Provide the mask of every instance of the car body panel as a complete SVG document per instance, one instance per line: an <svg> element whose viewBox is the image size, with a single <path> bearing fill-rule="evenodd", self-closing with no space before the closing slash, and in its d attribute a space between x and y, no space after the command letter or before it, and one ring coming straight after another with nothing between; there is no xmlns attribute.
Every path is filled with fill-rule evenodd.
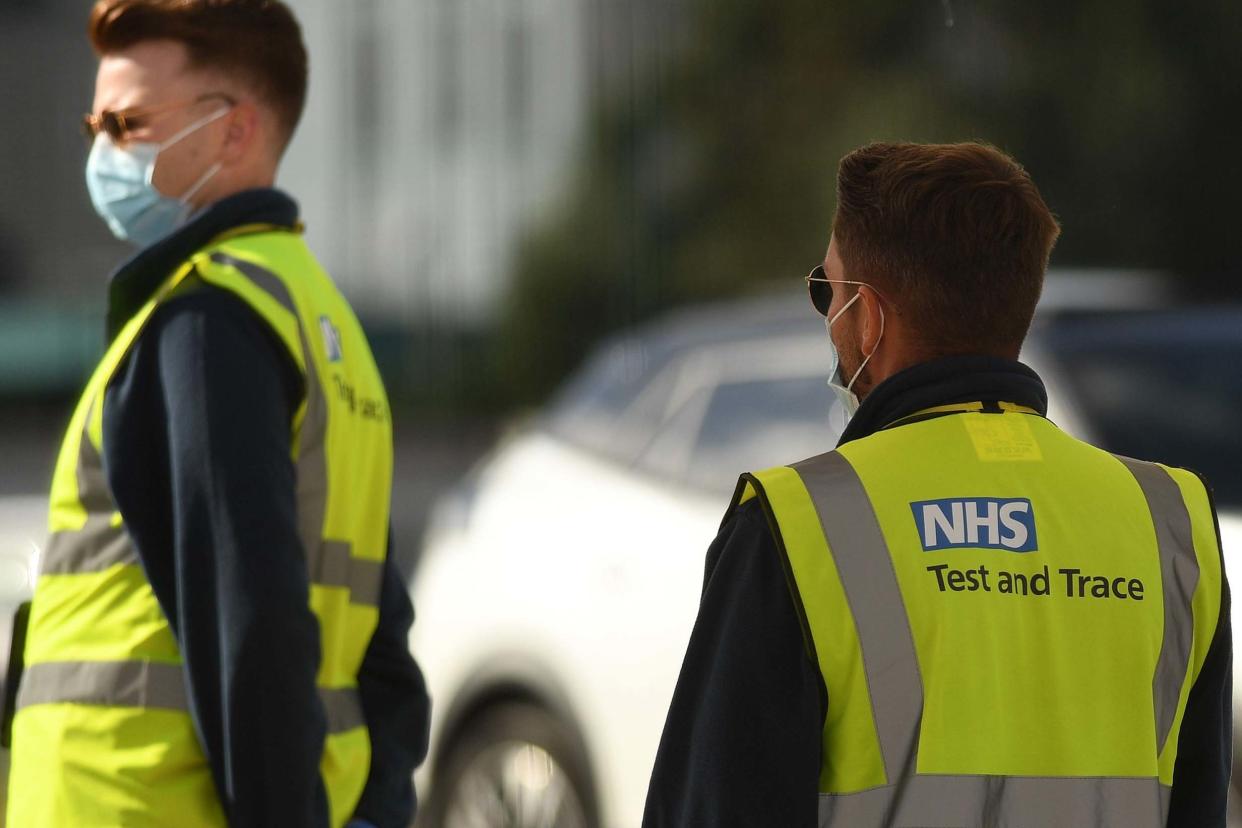
<svg viewBox="0 0 1242 828"><path fill-rule="evenodd" d="M516 660L547 665L557 680L540 679L540 697L552 692L593 738L587 740L588 758L598 777L619 782L599 791L603 812L617 815L618 824L637 824L642 803L610 798L610 794L644 788L686 642L668 629L690 629L703 576L701 554L665 555L667 549L706 549L702 527L719 521L723 507L711 497L686 501L635 483L632 475L538 433L513 442L501 451L478 484L485 493L475 504L468 532L433 526L438 550L420 568L414 599L419 615L412 647L426 670L434 707L474 686L474 665ZM534 541L514 534L514 526L540 526ZM516 671L492 679L504 685ZM434 717L438 735L448 720ZM472 585L468 597L459 591L464 582ZM589 497L583 498L583 481L590 481Z"/></svg>

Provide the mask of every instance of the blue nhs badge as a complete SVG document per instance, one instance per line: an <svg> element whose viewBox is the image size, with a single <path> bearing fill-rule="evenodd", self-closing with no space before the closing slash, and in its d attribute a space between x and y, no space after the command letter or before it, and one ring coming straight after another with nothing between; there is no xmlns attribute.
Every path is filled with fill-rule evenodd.
<svg viewBox="0 0 1242 828"><path fill-rule="evenodd" d="M1030 499L963 498L925 501L911 503L914 518L924 551L930 552L958 548L984 548L1023 553L1037 550L1036 529L1033 508Z"/></svg>
<svg viewBox="0 0 1242 828"><path fill-rule="evenodd" d="M333 324L329 317L325 315L320 317L319 322L324 345L326 358L329 363L339 362L343 357L340 331Z"/></svg>

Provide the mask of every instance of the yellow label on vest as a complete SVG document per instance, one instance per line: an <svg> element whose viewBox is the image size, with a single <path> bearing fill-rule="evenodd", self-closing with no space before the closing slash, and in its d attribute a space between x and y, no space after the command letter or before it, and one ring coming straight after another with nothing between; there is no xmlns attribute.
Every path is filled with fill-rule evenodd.
<svg viewBox="0 0 1242 828"><path fill-rule="evenodd" d="M987 462L1020 461L1043 461L1042 453L1026 417L1020 415L1007 414L965 418L960 418L966 428L979 460Z"/></svg>

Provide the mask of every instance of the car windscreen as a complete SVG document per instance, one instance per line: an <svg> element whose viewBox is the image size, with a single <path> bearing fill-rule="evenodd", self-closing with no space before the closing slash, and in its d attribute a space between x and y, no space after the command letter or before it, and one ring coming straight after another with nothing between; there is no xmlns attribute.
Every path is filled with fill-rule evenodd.
<svg viewBox="0 0 1242 828"><path fill-rule="evenodd" d="M675 354L664 348L654 347L637 337L615 341L596 352L573 378L564 385L550 405L543 426L563 440L624 462L630 462L638 448L658 426L665 413L662 397L667 397L666 368Z"/></svg>
<svg viewBox="0 0 1242 828"><path fill-rule="evenodd" d="M637 461L682 402L673 392L687 390L679 378L680 366L708 352L741 346L749 352L748 342L760 345L791 336L806 336L822 346L825 342L821 321L810 308L802 285L798 284L764 296L685 308L611 339L596 349L553 398L540 425L561 439L627 464Z"/></svg>
<svg viewBox="0 0 1242 828"><path fill-rule="evenodd" d="M1242 408L1242 308L1087 316L1056 320L1042 329L1044 344L1060 366L1076 402L1104 449L1130 456L1188 468L1203 474L1214 490L1217 503L1222 508L1242 508L1242 434L1238 426Z"/></svg>
<svg viewBox="0 0 1242 828"><path fill-rule="evenodd" d="M687 477L689 482L705 489L731 491L740 474L796 461L828 451L835 447L844 418L826 381L821 374L791 377L769 377L723 382L711 391L692 448Z"/></svg>

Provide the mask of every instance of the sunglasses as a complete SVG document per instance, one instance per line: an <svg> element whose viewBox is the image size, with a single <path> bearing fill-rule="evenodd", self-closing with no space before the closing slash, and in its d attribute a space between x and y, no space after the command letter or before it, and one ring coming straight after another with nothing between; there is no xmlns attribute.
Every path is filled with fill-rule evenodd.
<svg viewBox="0 0 1242 828"><path fill-rule="evenodd" d="M833 295L832 284L846 284L869 287L887 303L887 299L868 283L859 281L827 279L822 264L814 268L805 278L811 303L820 315L827 319Z"/></svg>
<svg viewBox="0 0 1242 828"><path fill-rule="evenodd" d="M154 117L191 106L201 102L215 98L223 99L231 105L236 103L230 96L223 93L207 93L192 100L152 107L134 107L118 110L106 110L98 115L84 114L81 127L88 142L93 142L101 132L106 133L114 143L124 143L130 133L147 126Z"/></svg>

